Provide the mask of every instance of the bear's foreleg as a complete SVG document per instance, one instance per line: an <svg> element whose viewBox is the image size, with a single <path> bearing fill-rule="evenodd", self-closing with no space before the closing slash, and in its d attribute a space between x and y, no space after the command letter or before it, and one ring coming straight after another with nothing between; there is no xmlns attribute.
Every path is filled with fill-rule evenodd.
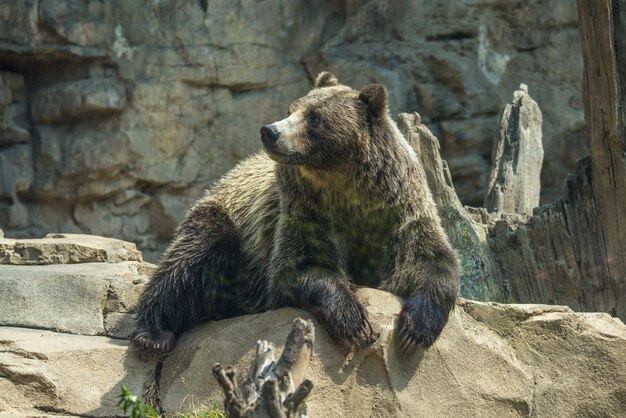
<svg viewBox="0 0 626 418"><path fill-rule="evenodd" d="M240 257L240 246L237 231L229 216L216 202L200 201L188 213L176 232L175 238L163 256L155 273L141 296L136 313L137 325L133 337L133 343L145 348L170 350L173 346L175 339L180 333L203 320L219 317L237 305L233 299L239 293L234 289Z"/></svg>
<svg viewBox="0 0 626 418"><path fill-rule="evenodd" d="M350 288L347 279L343 273L330 271L323 268L310 268L298 276L298 285L299 293L296 297L297 304L312 313L319 322L323 324L333 340L345 344L355 344L360 347L367 346L373 342L374 332L368 319L367 312L363 305L359 303Z"/></svg>
<svg viewBox="0 0 626 418"><path fill-rule="evenodd" d="M407 298L399 315L396 327L396 340L401 351L407 353L412 351L419 345L429 346L433 344L442 331L458 296L460 285L460 269L458 260L436 218L423 217L406 222L399 230L393 240L393 268L391 278L383 284L381 288Z"/></svg>
<svg viewBox="0 0 626 418"><path fill-rule="evenodd" d="M329 228L314 222L311 217L284 217L279 221L276 240L272 255L270 282L270 298L274 307L288 305L306 309L322 324L335 342L355 344L359 346L369 345L374 340L374 334L368 318L366 309L358 301L350 286L345 267L345 257L337 244L329 235Z"/></svg>

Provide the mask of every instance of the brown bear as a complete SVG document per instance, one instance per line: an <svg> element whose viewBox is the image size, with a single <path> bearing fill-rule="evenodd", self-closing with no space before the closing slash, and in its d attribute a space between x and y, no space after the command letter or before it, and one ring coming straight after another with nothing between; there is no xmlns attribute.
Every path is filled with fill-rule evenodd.
<svg viewBox="0 0 626 418"><path fill-rule="evenodd" d="M443 230L421 165L415 153L389 115L387 90L381 84L371 84L358 91L339 84L332 74L324 72L317 77L314 88L305 96L291 104L288 118L262 127L261 138L265 151L242 162L207 191L205 195L187 214L142 296L137 309L137 326L133 339L136 344L148 348L169 350L180 333L200 322L289 305L309 310L335 340L363 346L372 342L373 334L366 311L352 292L355 285L376 286L405 298L395 333L400 350L408 353L419 345L430 346L439 336L457 299L460 285L460 266Z"/></svg>

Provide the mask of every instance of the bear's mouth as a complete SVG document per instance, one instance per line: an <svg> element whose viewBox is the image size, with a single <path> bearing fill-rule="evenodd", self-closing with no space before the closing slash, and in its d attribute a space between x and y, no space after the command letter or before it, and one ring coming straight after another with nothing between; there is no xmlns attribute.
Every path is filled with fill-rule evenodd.
<svg viewBox="0 0 626 418"><path fill-rule="evenodd" d="M272 160L278 163L285 164L295 164L294 159L295 155L282 152L275 150L265 148L265 151Z"/></svg>
<svg viewBox="0 0 626 418"><path fill-rule="evenodd" d="M283 157L287 157L291 156L289 154L278 151L265 148L266 152L271 155L281 156Z"/></svg>
<svg viewBox="0 0 626 418"><path fill-rule="evenodd" d="M288 158L291 156L288 154L284 153L274 150L270 150L266 148L265 150L266 152L270 157Z"/></svg>

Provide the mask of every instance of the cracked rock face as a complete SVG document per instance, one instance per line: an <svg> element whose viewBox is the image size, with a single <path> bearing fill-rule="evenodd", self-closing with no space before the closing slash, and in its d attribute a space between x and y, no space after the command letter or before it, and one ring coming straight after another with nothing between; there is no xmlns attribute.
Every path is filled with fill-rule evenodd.
<svg viewBox="0 0 626 418"><path fill-rule="evenodd" d="M305 403L310 417L503 416L619 416L626 408L626 328L621 321L602 313L575 313L567 307L540 305L508 305L460 300L439 340L427 351L422 350L405 359L397 355L393 340L394 322L402 304L395 296L378 290L359 289L358 296L368 310L372 324L380 336L374 345L355 353L333 343L320 324L316 324L315 351L306 375L315 385ZM155 382L158 357L137 351L128 340L134 326L132 315L139 296L154 266L141 261L131 244L99 237L65 235L37 240L5 240L3 250L19 248L23 263L3 264L0 258L0 417L67 416L105 417L121 415L116 405L121 383L140 396ZM171 355L165 359L158 379L160 405L166 413L187 412L192 406L220 404L224 396L211 375L213 363L234 364L241 373L249 369L258 339L268 340L281 349L295 317L308 317L308 313L288 307L263 313L207 323L184 334ZM53 248L58 258L41 256ZM103 257L93 261L93 253ZM74 264L52 264L57 261Z"/></svg>
<svg viewBox="0 0 626 418"><path fill-rule="evenodd" d="M582 69L575 2L509 0L428 2L412 0L394 8L382 1L364 0L356 4L326 0L259 3L241 0L199 1L176 0L146 1L51 0L0 1L0 64L8 70L0 71L0 223L8 237L37 237L56 231L113 236L137 243L149 261L156 261L187 208L216 180L239 160L260 150L259 126L283 118L289 103L309 91L312 77L321 70L331 70L345 83L358 88L370 82L382 82L389 88L392 113L418 111L440 140L459 195L465 204L481 205L486 193L493 137L498 128L498 112L520 82L525 82L544 113L544 146L547 158L542 171L543 201L555 200L567 172L573 171L576 158L586 154L580 86Z"/></svg>

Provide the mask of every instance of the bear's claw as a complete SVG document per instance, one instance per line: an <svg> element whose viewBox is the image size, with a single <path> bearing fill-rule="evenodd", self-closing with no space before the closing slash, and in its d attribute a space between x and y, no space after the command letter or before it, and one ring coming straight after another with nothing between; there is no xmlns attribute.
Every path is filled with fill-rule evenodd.
<svg viewBox="0 0 626 418"><path fill-rule="evenodd" d="M173 332L165 330L159 331L156 336L152 332L144 330L137 330L133 336L132 339L133 344L141 348L149 350L162 351L168 352L173 349L175 341L175 336Z"/></svg>
<svg viewBox="0 0 626 418"><path fill-rule="evenodd" d="M431 298L423 296L415 296L408 299L400 312L397 323L395 337L398 349L403 355L407 355L415 351L418 346L422 345L428 347L432 345L438 337L443 329L447 320L446 310L440 306Z"/></svg>
<svg viewBox="0 0 626 418"><path fill-rule="evenodd" d="M367 312L364 306L355 301L349 301L342 306L338 305L333 307L332 311L327 310L319 319L325 326L330 335L336 342L350 345L354 345L359 348L363 348L370 345L378 338L378 334L374 332L373 328L368 318Z"/></svg>

